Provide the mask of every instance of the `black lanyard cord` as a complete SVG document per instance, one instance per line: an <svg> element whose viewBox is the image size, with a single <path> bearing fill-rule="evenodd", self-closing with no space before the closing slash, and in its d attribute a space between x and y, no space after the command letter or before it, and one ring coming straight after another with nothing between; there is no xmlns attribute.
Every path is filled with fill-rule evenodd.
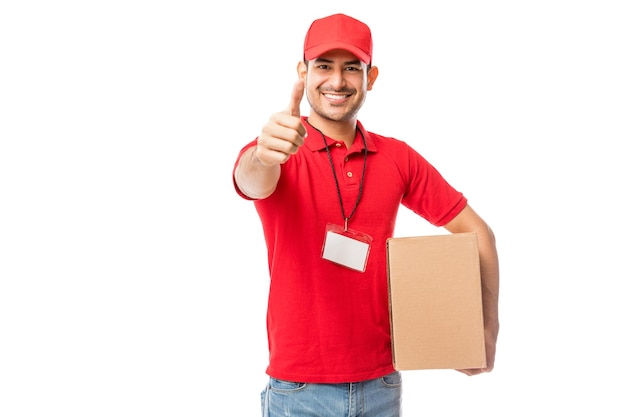
<svg viewBox="0 0 626 417"><path fill-rule="evenodd" d="M344 230L347 230L347 226L348 222L353 216L361 199L365 177L367 153L368 153L366 141L364 134L357 125L357 129L363 138L364 146L364 155L362 174L359 186L359 192L354 206L349 216L346 217L343 202L337 175L330 151L325 135L318 129L309 123L309 125L319 132L322 137L333 175L335 183L342 216L344 223Z"/></svg>

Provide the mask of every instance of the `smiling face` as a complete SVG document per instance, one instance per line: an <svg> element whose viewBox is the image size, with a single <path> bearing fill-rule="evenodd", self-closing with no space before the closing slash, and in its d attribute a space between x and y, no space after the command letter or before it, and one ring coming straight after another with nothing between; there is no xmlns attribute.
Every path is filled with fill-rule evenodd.
<svg viewBox="0 0 626 417"><path fill-rule="evenodd" d="M300 63L298 69L300 76L306 80L306 93L311 109L310 121L315 125L331 123L347 123L355 125L358 113L365 100L367 91L371 90L378 74L376 66L369 68L352 53L342 50L332 50L309 62L307 67L305 62Z"/></svg>

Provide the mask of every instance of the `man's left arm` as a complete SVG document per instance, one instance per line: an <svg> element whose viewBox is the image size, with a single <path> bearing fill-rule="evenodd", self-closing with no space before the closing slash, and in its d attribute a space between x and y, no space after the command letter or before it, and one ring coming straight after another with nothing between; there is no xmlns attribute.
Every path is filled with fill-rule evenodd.
<svg viewBox="0 0 626 417"><path fill-rule="evenodd" d="M493 371L495 361L496 345L499 329L498 301L499 295L499 263L494 234L489 226L468 204L454 219L443 227L452 233L476 232L478 239L482 292L486 353L486 367L479 369L458 370L470 376Z"/></svg>

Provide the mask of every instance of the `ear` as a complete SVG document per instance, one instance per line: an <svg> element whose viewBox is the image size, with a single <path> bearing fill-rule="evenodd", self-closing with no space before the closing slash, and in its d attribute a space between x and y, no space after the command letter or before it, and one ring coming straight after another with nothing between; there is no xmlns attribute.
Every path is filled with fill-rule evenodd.
<svg viewBox="0 0 626 417"><path fill-rule="evenodd" d="M367 89L368 91L372 90L374 84L378 76L378 69L376 66L372 66L368 72L367 75Z"/></svg>
<svg viewBox="0 0 626 417"><path fill-rule="evenodd" d="M307 70L307 65L304 61L300 61L297 66L297 72L298 76L300 79L304 79L306 78Z"/></svg>

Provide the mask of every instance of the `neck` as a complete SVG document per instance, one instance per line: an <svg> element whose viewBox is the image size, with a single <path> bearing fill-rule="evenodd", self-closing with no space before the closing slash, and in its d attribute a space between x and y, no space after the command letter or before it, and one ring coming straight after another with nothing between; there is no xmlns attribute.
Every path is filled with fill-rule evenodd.
<svg viewBox="0 0 626 417"><path fill-rule="evenodd" d="M308 119L309 124L319 130L325 135L334 139L345 143L348 148L353 144L356 134L356 119L352 119L347 121L335 121L319 117L312 113Z"/></svg>

